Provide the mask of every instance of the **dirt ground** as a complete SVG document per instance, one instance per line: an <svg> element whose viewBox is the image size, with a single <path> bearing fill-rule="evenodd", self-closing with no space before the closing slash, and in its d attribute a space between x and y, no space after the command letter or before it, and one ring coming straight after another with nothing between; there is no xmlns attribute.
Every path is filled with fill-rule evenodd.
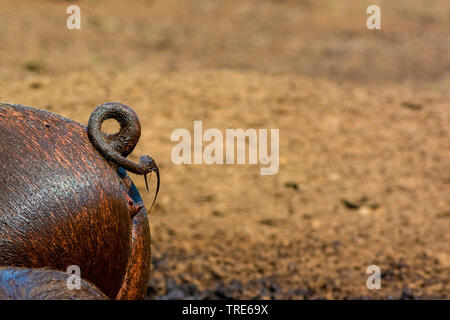
<svg viewBox="0 0 450 320"><path fill-rule="evenodd" d="M150 218L153 241L153 262L148 294L149 299L252 299L353 299L358 298L395 299L450 299L450 1L432 1L233 0L75 1L81 7L82 30L66 29L66 9L73 1L0 0L0 101L34 106L46 109L86 124L92 109L106 101L120 101L135 109L141 120L143 135L131 159L137 161L139 155L151 154L159 164L162 178L160 196ZM203 128L280 129L280 167L277 175L261 176L258 165L176 165L171 162L172 132L179 127L193 131L193 120L203 120ZM380 5L382 30L366 29L366 9L371 3ZM372 264L381 267L381 290L368 290L366 268ZM133 176L142 194L146 194L143 177ZM149 208L153 195L147 195L146 203Z"/></svg>

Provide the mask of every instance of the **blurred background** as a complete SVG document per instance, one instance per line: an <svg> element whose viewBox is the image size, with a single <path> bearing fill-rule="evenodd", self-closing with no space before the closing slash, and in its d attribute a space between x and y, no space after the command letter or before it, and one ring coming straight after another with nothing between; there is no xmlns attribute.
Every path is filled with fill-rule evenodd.
<svg viewBox="0 0 450 320"><path fill-rule="evenodd" d="M138 155L151 154L161 168L161 191L150 218L153 242L153 260L148 299L350 299L354 298L401 299L448 299L450 295L450 1L435 0L382 1L284 0L104 0L64 1L0 0L0 101L35 106L86 124L92 109L105 101L119 101L132 107L139 114L143 135L131 159L138 162ZM169 154L176 143L169 139L175 128L193 129L193 120L203 120L203 128L280 129L280 168L277 175L261 176L257 165L173 165ZM68 30L66 8L73 3L81 7L81 30ZM381 30L368 30L366 8L373 3L381 7ZM366 268L372 264L381 267L381 290L368 290ZM143 177L133 176L149 209L153 194L147 195Z"/></svg>

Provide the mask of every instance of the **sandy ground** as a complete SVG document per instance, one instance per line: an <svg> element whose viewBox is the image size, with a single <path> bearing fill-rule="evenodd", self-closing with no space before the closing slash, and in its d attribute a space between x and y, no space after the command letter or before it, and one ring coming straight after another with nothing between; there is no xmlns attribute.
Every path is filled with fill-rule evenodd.
<svg viewBox="0 0 450 320"><path fill-rule="evenodd" d="M130 159L137 161L140 154L151 154L159 164L162 178L160 196L150 218L153 240L153 263L148 295L152 299L224 299L235 298L288 299L341 298L448 299L450 295L450 137L450 3L444 1L299 1L290 0L172 1L76 1L82 11L82 29L70 31L65 26L67 1L0 1L0 101L34 106L46 109L86 124L92 109L106 101L121 101L137 110L143 129L142 139ZM176 165L171 162L172 132L179 127L193 131L193 120L203 120L203 129L252 128L280 129L280 167L277 175L261 177L258 165ZM366 7L375 2L382 8L382 30L370 31L365 27ZM380 291L366 288L368 265L379 265L382 274ZM143 177L133 176L142 193L146 195ZM145 200L149 208L153 195L148 195Z"/></svg>

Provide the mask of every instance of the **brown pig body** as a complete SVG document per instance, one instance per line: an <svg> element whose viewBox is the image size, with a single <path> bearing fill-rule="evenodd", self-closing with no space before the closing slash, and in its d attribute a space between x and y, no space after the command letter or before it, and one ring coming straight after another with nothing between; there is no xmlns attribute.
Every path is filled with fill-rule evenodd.
<svg viewBox="0 0 450 320"><path fill-rule="evenodd" d="M112 299L139 299L145 296L150 267L150 232L147 214L139 194L124 168L105 156L92 142L101 133L91 132L83 125L49 112L29 107L0 103L0 266L10 266L32 268L50 267L65 272L68 266L75 265L80 268L82 278L91 282ZM106 114L101 120L114 117L121 123L121 131L115 135L102 135L103 143L112 145L108 153L116 150L121 158L131 152L139 139L140 126L137 117L131 109L117 102L99 106L97 113ZM132 139L126 139L127 129L131 125L139 130ZM132 120L138 123L129 124L130 114ZM127 119L119 114L129 115Z"/></svg>

